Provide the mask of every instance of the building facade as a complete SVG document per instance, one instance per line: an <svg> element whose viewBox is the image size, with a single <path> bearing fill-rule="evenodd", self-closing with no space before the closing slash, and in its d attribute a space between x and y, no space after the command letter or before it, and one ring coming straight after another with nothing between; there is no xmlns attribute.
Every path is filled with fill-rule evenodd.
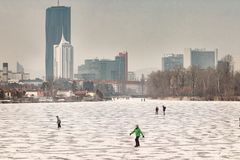
<svg viewBox="0 0 240 160"><path fill-rule="evenodd" d="M121 81L128 81L128 53L127 51L125 52L120 52L118 56L115 57L115 59L117 67L118 72L119 72L118 76L120 77L116 78Z"/></svg>
<svg viewBox="0 0 240 160"><path fill-rule="evenodd" d="M85 60L85 61L84 65L78 66L78 76L77 74L78 79L85 80L104 80L123 81L127 81L128 74L127 57L127 53L118 53L120 54L115 57L115 60L111 60L101 59L103 60L95 59L91 59Z"/></svg>
<svg viewBox="0 0 240 160"><path fill-rule="evenodd" d="M86 80L117 80L118 76L118 73L116 63L114 60L110 60L102 59L104 60L94 59L87 59L89 60L85 60L85 64L78 67L78 74L80 75L79 79Z"/></svg>
<svg viewBox="0 0 240 160"><path fill-rule="evenodd" d="M46 47L45 60L46 80L48 81L52 81L54 77L54 64L53 66L54 60L54 45L59 44L61 40L62 34L63 34L65 39L70 43L71 43L71 9L70 7L60 6L57 6L53 7L47 8L46 13L46 22L45 26L46 36Z"/></svg>
<svg viewBox="0 0 240 160"><path fill-rule="evenodd" d="M24 73L24 69L23 65L22 65L18 62L17 61L16 70L17 68L17 73Z"/></svg>
<svg viewBox="0 0 240 160"><path fill-rule="evenodd" d="M233 58L233 63L234 69L233 67L234 71L235 72L239 72L240 70L240 56L238 56L234 55Z"/></svg>
<svg viewBox="0 0 240 160"><path fill-rule="evenodd" d="M163 71L172 70L176 68L183 68L183 54L165 54L162 58L162 69Z"/></svg>
<svg viewBox="0 0 240 160"><path fill-rule="evenodd" d="M196 66L200 68L201 69L206 69L210 67L211 68L216 68L218 60L218 49L216 49L212 51L204 49L193 49L189 48L184 50L184 68L187 68L191 66Z"/></svg>
<svg viewBox="0 0 240 160"><path fill-rule="evenodd" d="M3 67L2 80L4 82L8 82L8 63L3 63Z"/></svg>
<svg viewBox="0 0 240 160"><path fill-rule="evenodd" d="M73 47L69 42L65 40L63 33L62 36L60 43L58 45L54 45L54 64L54 80L59 79L57 78L73 79Z"/></svg>
<svg viewBox="0 0 240 160"><path fill-rule="evenodd" d="M133 72L128 72L128 81L136 81L137 79L136 78L136 74Z"/></svg>
<svg viewBox="0 0 240 160"><path fill-rule="evenodd" d="M8 65L8 63L3 63L3 67L1 71L0 69L0 82L8 83L12 83L14 82L18 83L21 80L26 80L30 79L30 75L29 73L19 72L11 72L13 71L9 70Z"/></svg>

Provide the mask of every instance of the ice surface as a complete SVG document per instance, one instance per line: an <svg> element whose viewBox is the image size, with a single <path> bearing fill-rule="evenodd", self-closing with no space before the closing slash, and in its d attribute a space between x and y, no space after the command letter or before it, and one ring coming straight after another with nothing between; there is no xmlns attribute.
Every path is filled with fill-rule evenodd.
<svg viewBox="0 0 240 160"><path fill-rule="evenodd" d="M240 160L240 135L239 120L240 102L200 102L147 100L143 102L139 99L133 99L131 100L122 100L103 102L58 103L30 104L0 104L0 159L27 159L31 160L36 159L49 159L100 160L118 160L122 159L137 160L141 159L148 160L180 160L223 159ZM134 128L137 123L145 134L145 138L140 139L141 148L134 148L134 135L130 136L129 134ZM62 122L62 128L57 130L56 115L59 115ZM163 104L167 107L165 117L162 115L161 108ZM155 115L155 106L159 106L160 110L159 115Z"/></svg>

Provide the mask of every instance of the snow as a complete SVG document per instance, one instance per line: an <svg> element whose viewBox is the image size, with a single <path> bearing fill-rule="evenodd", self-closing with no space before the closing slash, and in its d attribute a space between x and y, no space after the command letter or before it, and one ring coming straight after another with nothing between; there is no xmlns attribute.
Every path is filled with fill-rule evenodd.
<svg viewBox="0 0 240 160"><path fill-rule="evenodd" d="M124 159L137 160L142 159L157 160L162 159L167 160L192 159L196 160L205 159L223 159L240 160L240 135L239 120L240 102L205 102L147 100L143 102L139 99L132 99L130 100L121 100L102 102L55 103L15 104L0 104L0 159L22 159L26 160L41 159L72 159L77 160L81 159L88 160L120 160ZM145 138L140 138L140 148L134 148L134 135L130 136L129 134L134 128L137 123L145 135ZM58 130L56 120L56 115L59 116L62 122L62 128ZM162 115L161 108L163 104L167 107L165 116ZM155 106L159 107L159 115L155 115Z"/></svg>

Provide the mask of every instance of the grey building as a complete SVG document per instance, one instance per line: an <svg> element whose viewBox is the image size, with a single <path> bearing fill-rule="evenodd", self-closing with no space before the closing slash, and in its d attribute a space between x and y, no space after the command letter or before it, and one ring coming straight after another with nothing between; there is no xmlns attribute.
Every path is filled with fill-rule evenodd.
<svg viewBox="0 0 240 160"><path fill-rule="evenodd" d="M218 60L218 51L217 49L210 51L212 50L200 49L194 49L188 48L190 49L185 49L184 54L184 67L187 68L190 66L196 66L200 68L201 69L207 69L208 67L212 68L216 68Z"/></svg>
<svg viewBox="0 0 240 160"><path fill-rule="evenodd" d="M117 69L119 73L118 74L119 77L117 79L120 81L128 81L128 52L120 52L118 56L115 57L115 61L117 66Z"/></svg>
<svg viewBox="0 0 240 160"><path fill-rule="evenodd" d="M126 77L127 79L128 72L125 71L129 70L127 68L127 54L120 53L119 55L115 57L115 60L111 60L101 59L103 60L95 59L91 59L85 60L85 64L80 66L78 66L78 75L75 77L78 77L78 79L87 80L106 80L123 81L127 81Z"/></svg>
<svg viewBox="0 0 240 160"><path fill-rule="evenodd" d="M3 69L2 78L3 82L8 82L8 71L9 73L8 68L8 63L3 63Z"/></svg>
<svg viewBox="0 0 240 160"><path fill-rule="evenodd" d="M165 54L162 58L162 69L163 71L172 70L176 68L183 68L183 54Z"/></svg>
<svg viewBox="0 0 240 160"><path fill-rule="evenodd" d="M17 63L17 67L16 67L17 69L17 73L24 73L24 69L23 65L21 65L18 61Z"/></svg>
<svg viewBox="0 0 240 160"><path fill-rule="evenodd" d="M55 6L53 7L47 8L46 13L46 22L45 26L46 36L46 47L45 60L46 80L48 81L52 81L54 76L53 69L53 55L54 50L53 48L54 44L59 44L61 40L62 34L63 34L65 39L70 43L71 43L71 9L70 7L60 6Z"/></svg>
<svg viewBox="0 0 240 160"><path fill-rule="evenodd" d="M89 60L85 60L85 64L78 67L78 70L79 78L83 80L117 80L118 76L117 75L117 69L116 62L113 60L108 60L102 59L104 60L94 59L87 59Z"/></svg>

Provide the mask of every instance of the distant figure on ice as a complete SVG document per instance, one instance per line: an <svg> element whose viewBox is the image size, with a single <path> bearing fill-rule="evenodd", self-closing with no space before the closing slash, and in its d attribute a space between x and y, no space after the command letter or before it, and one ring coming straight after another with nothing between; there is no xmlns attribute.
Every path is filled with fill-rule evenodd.
<svg viewBox="0 0 240 160"><path fill-rule="evenodd" d="M58 115L57 117L56 115L58 128L61 128L61 121Z"/></svg>
<svg viewBox="0 0 240 160"><path fill-rule="evenodd" d="M155 110L155 114L158 114L159 109L158 106L157 106Z"/></svg>
<svg viewBox="0 0 240 160"><path fill-rule="evenodd" d="M163 104L162 109L163 107L163 115L165 115L166 108Z"/></svg>
<svg viewBox="0 0 240 160"><path fill-rule="evenodd" d="M239 128L240 126L240 117L239 119Z"/></svg>
<svg viewBox="0 0 240 160"><path fill-rule="evenodd" d="M137 124L136 127L130 134L131 136L134 132L136 136L135 140L136 144L135 147L139 147L140 146L139 139L141 134L144 139L144 136L141 130Z"/></svg>

